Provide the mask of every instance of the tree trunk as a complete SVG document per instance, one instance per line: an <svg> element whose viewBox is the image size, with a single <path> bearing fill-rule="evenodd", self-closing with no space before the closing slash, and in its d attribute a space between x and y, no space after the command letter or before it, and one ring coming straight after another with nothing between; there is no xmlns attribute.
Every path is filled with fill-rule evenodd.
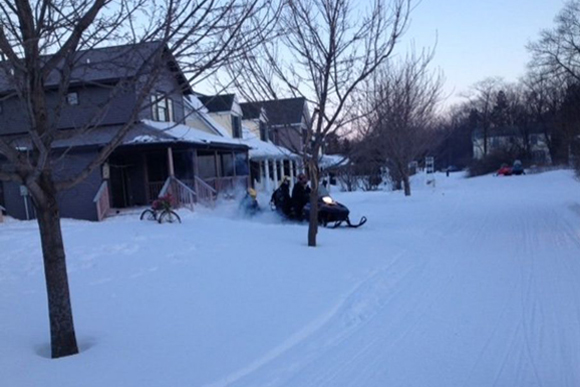
<svg viewBox="0 0 580 387"><path fill-rule="evenodd" d="M405 196L411 196L411 191L410 180L408 174L403 174L403 180L404 192Z"/></svg>
<svg viewBox="0 0 580 387"><path fill-rule="evenodd" d="M310 215L309 219L308 240L308 247L316 247L317 243L318 221L318 181L319 177L318 170L318 166L314 160L309 163L309 172L311 185L310 202Z"/></svg>
<svg viewBox="0 0 580 387"><path fill-rule="evenodd" d="M64 247L60 221L60 215L56 198L56 192L51 178L43 176L41 186L42 197L34 194L38 224L40 229L48 302L51 342L52 359L77 354L78 350L74 327L70 297Z"/></svg>

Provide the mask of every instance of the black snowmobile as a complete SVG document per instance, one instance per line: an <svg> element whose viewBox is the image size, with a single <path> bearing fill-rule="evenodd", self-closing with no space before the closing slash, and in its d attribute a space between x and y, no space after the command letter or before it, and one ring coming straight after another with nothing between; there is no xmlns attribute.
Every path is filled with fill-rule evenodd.
<svg viewBox="0 0 580 387"><path fill-rule="evenodd" d="M318 203L318 221L320 225L332 228L336 228L345 223L347 227L353 228L357 228L366 223L367 219L364 215L356 225L350 222L349 215L350 211L346 206L336 201L329 196L320 196ZM310 213L310 203L307 203L300 214L296 214L293 210L293 206L288 203L284 203L284 196L275 192L270 203L271 207L287 219L300 221L309 219Z"/></svg>

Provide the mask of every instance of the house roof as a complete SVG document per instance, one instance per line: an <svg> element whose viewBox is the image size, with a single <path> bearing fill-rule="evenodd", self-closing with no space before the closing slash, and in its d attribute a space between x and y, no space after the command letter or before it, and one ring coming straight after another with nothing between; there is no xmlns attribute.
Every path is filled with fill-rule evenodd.
<svg viewBox="0 0 580 387"><path fill-rule="evenodd" d="M208 133L190 126L181 124L176 124L169 122L158 122L147 120L143 120L142 123L146 126L154 129L158 131L159 135L150 140L142 138L134 139L130 143L143 142L154 142L158 141L162 142L167 141L165 136L169 136L170 140L168 141L173 141L191 143L205 145L223 146L248 149L248 147L242 140ZM127 144L126 140L123 144Z"/></svg>
<svg viewBox="0 0 580 387"><path fill-rule="evenodd" d="M266 112L270 126L283 126L301 124L304 114L304 109L306 102L305 98L299 97L301 98L292 98L258 102L266 111Z"/></svg>
<svg viewBox="0 0 580 387"><path fill-rule="evenodd" d="M261 114L262 108L263 103L259 102L247 102L243 103L239 103L242 110L244 119L259 119Z"/></svg>
<svg viewBox="0 0 580 387"><path fill-rule="evenodd" d="M159 42L144 42L138 44L104 47L78 51L75 55L75 64L71 76L71 85L91 83L108 83L137 76L141 72L146 72L143 66L162 50L167 57L169 68L175 75L185 94L192 94L193 92L187 80L167 46ZM46 87L55 87L60 84L61 75L59 70L62 66L62 62L57 68L49 74L45 82ZM0 93L5 93L14 90L12 80L6 76L6 71L0 71ZM8 61L0 62L0 67L11 66ZM47 61L52 56L48 55L43 58Z"/></svg>
<svg viewBox="0 0 580 387"><path fill-rule="evenodd" d="M281 146L277 146L270 141L261 141L249 128L243 127L243 139L242 141L250 147L249 155L252 160L276 159L281 160L289 160L287 159L299 160L300 156Z"/></svg>
<svg viewBox="0 0 580 387"><path fill-rule="evenodd" d="M125 136L121 145L149 144L178 142L198 145L242 149L250 148L240 140L214 135L185 125L145 120L134 125ZM68 148L94 146L101 146L109 143L122 127L122 125L100 126L89 131L71 130L63 130L58 132L58 137L53 143L53 148ZM19 148L30 148L30 136L16 136L10 141L13 146Z"/></svg>
<svg viewBox="0 0 580 387"><path fill-rule="evenodd" d="M233 105L235 98L235 94L224 94L226 95L204 96L198 95L197 97L205 106L209 112L221 112L230 111L233 109Z"/></svg>

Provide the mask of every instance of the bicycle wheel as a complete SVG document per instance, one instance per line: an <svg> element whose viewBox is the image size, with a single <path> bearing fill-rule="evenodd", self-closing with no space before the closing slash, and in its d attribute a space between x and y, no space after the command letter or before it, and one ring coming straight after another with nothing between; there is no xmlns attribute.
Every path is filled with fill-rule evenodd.
<svg viewBox="0 0 580 387"><path fill-rule="evenodd" d="M156 214L153 210L149 209L147 209L143 211L140 216L140 220L157 220L157 218Z"/></svg>
<svg viewBox="0 0 580 387"><path fill-rule="evenodd" d="M160 224L165 222L169 223L173 223L177 222L181 223L181 219L177 213L171 210L166 210L161 213L158 220Z"/></svg>

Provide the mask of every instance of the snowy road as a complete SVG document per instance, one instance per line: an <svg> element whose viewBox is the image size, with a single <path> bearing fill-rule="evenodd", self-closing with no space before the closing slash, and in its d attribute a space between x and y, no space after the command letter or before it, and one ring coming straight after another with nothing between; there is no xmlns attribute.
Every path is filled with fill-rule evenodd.
<svg viewBox="0 0 580 387"><path fill-rule="evenodd" d="M447 200L438 200L448 214L425 209L425 218L409 220L422 226L420 241L406 248L394 262L372 274L350 293L328 321L315 332L245 377L216 385L247 386L557 386L580 386L580 219L574 199L580 199L578 192L554 192L558 187L538 185L535 176L529 180L503 180L487 178L473 182L474 193L446 190Z"/></svg>
<svg viewBox="0 0 580 387"><path fill-rule="evenodd" d="M167 227L121 219L99 224L64 222L79 337L86 350L79 356L51 363L39 355L39 345L46 342L47 325L38 255L27 252L37 246L35 225L18 221L0 227L0 343L0 375L7 375L9 386L149 386L260 387L509 386L580 387L580 184L566 171L518 177L466 179L438 177L436 188L419 184L411 199L396 193L361 193L337 195L352 209L354 217L366 214L370 222L358 230L321 230L318 249L304 247L305 227L277 223L270 215L250 221L234 219L226 212L185 215L184 225Z"/></svg>

